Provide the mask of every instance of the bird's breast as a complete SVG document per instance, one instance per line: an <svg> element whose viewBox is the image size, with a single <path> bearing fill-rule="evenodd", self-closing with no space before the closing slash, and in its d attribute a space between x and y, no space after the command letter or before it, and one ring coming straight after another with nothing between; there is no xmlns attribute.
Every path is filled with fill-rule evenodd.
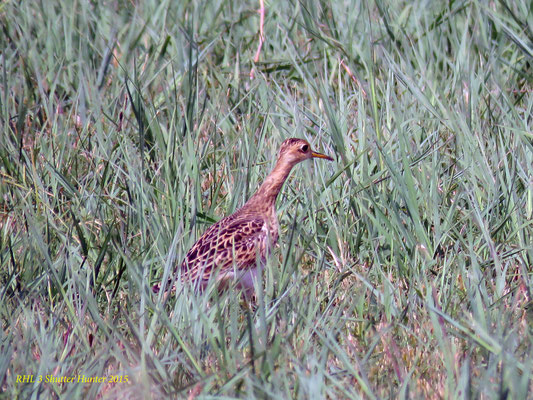
<svg viewBox="0 0 533 400"><path fill-rule="evenodd" d="M269 238L270 246L271 247L275 246L278 240L279 234L279 226L277 218L275 218L271 220L269 224L266 224L267 233Z"/></svg>

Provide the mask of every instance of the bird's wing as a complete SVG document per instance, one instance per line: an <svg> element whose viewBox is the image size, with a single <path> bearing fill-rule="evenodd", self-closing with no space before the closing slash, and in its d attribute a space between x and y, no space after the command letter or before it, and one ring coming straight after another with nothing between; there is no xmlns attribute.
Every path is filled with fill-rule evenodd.
<svg viewBox="0 0 533 400"><path fill-rule="evenodd" d="M181 267L185 279L189 281L201 281L203 286L207 282L213 272L223 275L228 270L233 270L234 267L241 270L246 269L256 264L257 257L265 258L269 242L268 231L266 221L259 217L238 217L220 221L209 228L188 252Z"/></svg>

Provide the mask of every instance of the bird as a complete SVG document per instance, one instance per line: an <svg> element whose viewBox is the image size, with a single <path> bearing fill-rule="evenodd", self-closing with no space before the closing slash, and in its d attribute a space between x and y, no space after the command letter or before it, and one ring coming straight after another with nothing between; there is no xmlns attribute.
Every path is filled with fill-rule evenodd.
<svg viewBox="0 0 533 400"><path fill-rule="evenodd" d="M305 160L316 158L333 161L333 157L313 151L308 141L298 138L289 138L282 142L276 164L271 172L250 199L234 213L225 217L209 227L186 254L182 263L177 265L173 273L177 274L181 272L181 281L190 283L196 289L203 291L214 277L219 290L223 290L233 283L237 289L241 289L247 297L254 294L254 281L279 238L279 226L275 206L278 195L284 183L295 165ZM157 294L161 288L161 282L151 288ZM169 278L168 286L177 279Z"/></svg>

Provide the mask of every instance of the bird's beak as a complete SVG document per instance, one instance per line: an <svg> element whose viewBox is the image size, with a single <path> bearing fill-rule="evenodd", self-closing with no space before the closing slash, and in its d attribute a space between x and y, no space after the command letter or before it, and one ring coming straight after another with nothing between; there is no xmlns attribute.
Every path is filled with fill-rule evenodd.
<svg viewBox="0 0 533 400"><path fill-rule="evenodd" d="M315 152L312 152L312 157L315 158L319 158L326 159L331 161L335 160L333 158L324 154L319 153Z"/></svg>

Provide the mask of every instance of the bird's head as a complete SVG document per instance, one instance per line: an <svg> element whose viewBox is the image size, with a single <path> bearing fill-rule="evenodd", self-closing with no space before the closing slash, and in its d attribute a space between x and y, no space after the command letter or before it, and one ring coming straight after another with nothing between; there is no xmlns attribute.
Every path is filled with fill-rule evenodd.
<svg viewBox="0 0 533 400"><path fill-rule="evenodd" d="M307 159L316 158L321 158L326 159L331 161L334 159L324 154L319 153L312 150L308 142L302 139L296 138L289 138L284 141L281 146L278 161L284 161L292 165L296 164Z"/></svg>

